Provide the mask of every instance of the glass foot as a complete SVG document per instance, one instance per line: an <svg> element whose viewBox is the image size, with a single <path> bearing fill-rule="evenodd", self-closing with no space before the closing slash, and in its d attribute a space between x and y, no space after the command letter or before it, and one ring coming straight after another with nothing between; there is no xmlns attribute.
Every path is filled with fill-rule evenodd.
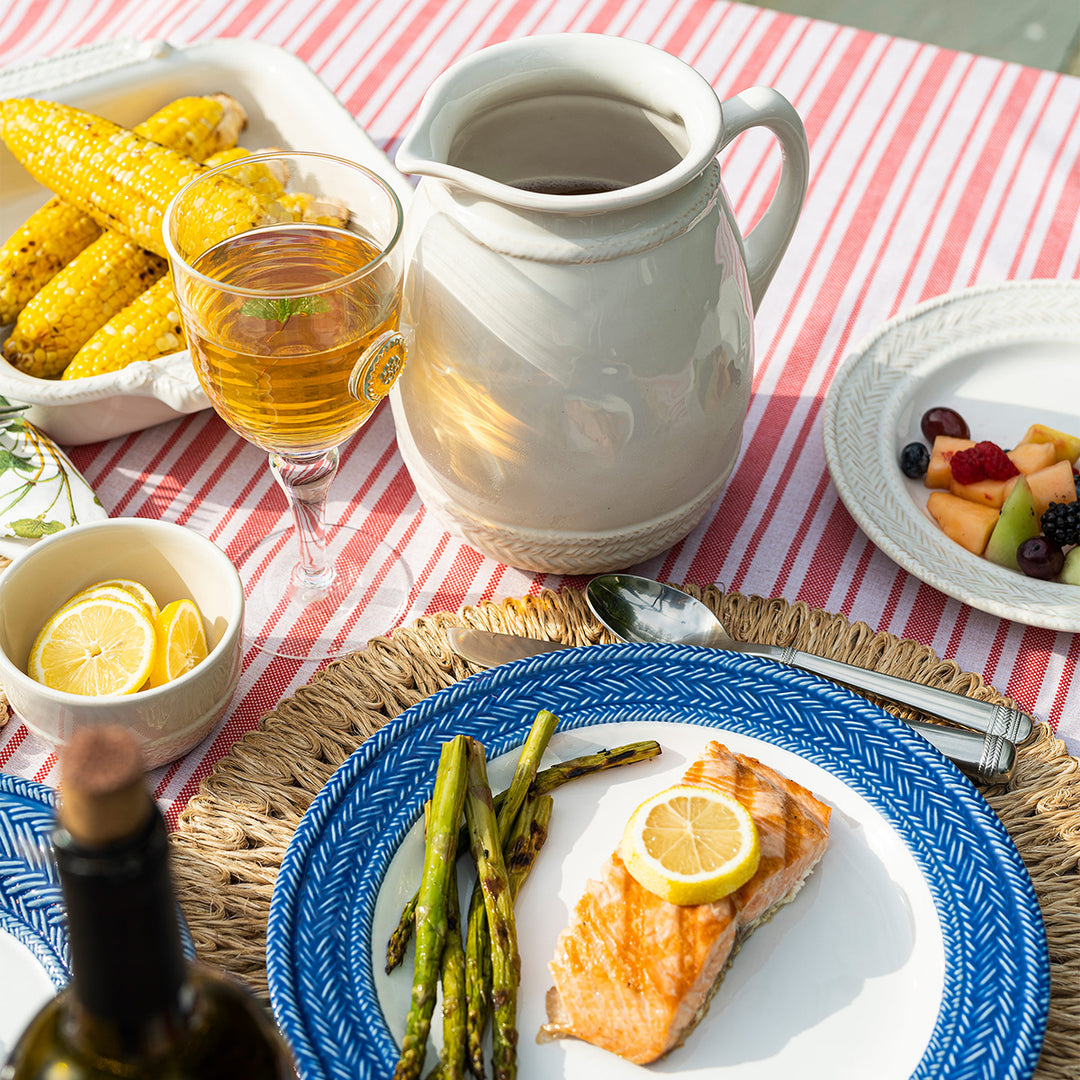
<svg viewBox="0 0 1080 1080"><path fill-rule="evenodd" d="M297 561L297 536L292 528L276 531L243 553L238 563L246 584L245 634L250 643L266 653L304 661L323 661L364 649L371 638L382 636L394 627L407 606L414 579L411 572L392 547L367 532L343 525L327 528L327 557L335 567L335 577L328 591L312 595L294 585L292 573Z"/></svg>

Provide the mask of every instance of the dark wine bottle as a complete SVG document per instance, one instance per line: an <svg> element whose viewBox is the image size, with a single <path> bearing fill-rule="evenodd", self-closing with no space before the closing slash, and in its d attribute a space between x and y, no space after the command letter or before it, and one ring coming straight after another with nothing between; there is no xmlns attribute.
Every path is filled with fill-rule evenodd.
<svg viewBox="0 0 1080 1080"><path fill-rule="evenodd" d="M95 1080L102 1077L166 1080L196 1080L200 1078L290 1080L295 1074L289 1051L267 1011L239 982L203 964L187 961L182 950L177 909L170 877L167 829L145 785L141 756L132 737L124 729L110 726L87 730L73 738L61 757L62 792L53 839L67 913L72 978L68 985L40 1011L20 1037L0 1075L0 1080Z"/></svg>

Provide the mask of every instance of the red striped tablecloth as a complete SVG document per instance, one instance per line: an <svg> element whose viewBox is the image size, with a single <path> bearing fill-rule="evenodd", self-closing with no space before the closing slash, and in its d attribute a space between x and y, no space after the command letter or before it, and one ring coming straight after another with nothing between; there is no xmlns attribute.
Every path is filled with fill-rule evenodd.
<svg viewBox="0 0 1080 1080"><path fill-rule="evenodd" d="M1080 80L720 0L166 0L150 5L141 0L7 0L0 15L0 65L18 63L96 41L161 38L178 45L218 37L256 38L284 47L311 66L391 157L429 83L454 60L501 39L546 32L592 31L648 41L691 62L724 97L755 84L773 85L792 101L806 124L813 164L808 196L797 233L756 318L757 365L742 454L718 505L688 538L638 572L675 581L723 582L731 589L809 603L925 644L983 677L1055 727L1074 753L1080 750L1080 688L1073 674L1079 648L1077 636L1028 627L972 610L911 577L872 545L849 516L828 476L822 445L822 409L829 382L849 350L883 321L920 301L978 283L1031 278L1076 278L1080 259ZM110 513L186 523L234 555L281 521L286 508L260 451L244 444L210 411L124 438L76 449L72 455ZM477 602L536 592L561 580L507 568L453 539L424 511L397 451L390 409L386 407L343 450L341 471L331 493L330 518L375 529L401 552L416 579L400 621ZM251 651L231 710L216 732L185 758L156 772L157 795L173 821L214 763L266 711L310 679L314 668ZM722 155L725 185L744 227L760 213L775 183L779 160L768 139L752 132ZM56 781L55 756L15 718L0 733L0 769L48 783Z"/></svg>

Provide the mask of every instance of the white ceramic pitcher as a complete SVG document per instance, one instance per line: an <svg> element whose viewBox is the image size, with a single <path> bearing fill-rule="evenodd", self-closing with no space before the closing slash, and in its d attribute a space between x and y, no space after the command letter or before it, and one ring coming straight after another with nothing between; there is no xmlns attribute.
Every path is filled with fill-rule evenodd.
<svg viewBox="0 0 1080 1080"><path fill-rule="evenodd" d="M721 104L708 82L679 59L645 44L604 35L561 34L508 41L479 51L446 71L430 88L395 160L401 171L422 176L406 220L404 322L410 358L391 398L400 450L424 504L445 526L481 551L520 569L581 574L626 568L665 550L695 527L717 498L737 458L750 391L753 360L752 316L790 240L806 191L808 156L804 128L792 106L775 90L752 87ZM744 240L733 216L714 156L735 136L755 124L768 128L780 142L784 160L778 188L764 216Z"/></svg>

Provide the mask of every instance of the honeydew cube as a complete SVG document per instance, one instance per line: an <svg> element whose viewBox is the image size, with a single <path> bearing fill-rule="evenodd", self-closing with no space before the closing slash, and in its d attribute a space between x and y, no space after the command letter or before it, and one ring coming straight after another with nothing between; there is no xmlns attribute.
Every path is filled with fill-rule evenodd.
<svg viewBox="0 0 1080 1080"><path fill-rule="evenodd" d="M1064 583L1080 587L1080 546L1076 546L1067 552L1059 579Z"/></svg>
<svg viewBox="0 0 1080 1080"><path fill-rule="evenodd" d="M1017 479L1003 505L997 522L987 544L984 554L987 559L1003 566L1019 569L1016 553L1021 542L1040 534L1040 521L1028 481L1022 476Z"/></svg>
<svg viewBox="0 0 1080 1080"><path fill-rule="evenodd" d="M974 554L981 556L985 550L999 518L1000 511L991 507L972 502L946 491L932 491L928 498L927 509L944 533L950 538Z"/></svg>

